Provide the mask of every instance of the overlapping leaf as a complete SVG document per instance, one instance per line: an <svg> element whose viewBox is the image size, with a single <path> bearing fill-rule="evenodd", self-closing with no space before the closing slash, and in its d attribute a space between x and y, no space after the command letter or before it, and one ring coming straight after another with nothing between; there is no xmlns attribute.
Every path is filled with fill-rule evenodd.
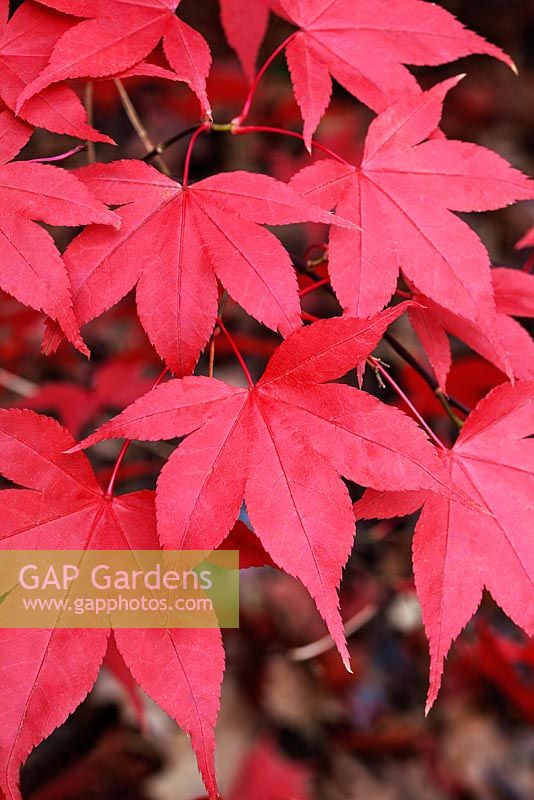
<svg viewBox="0 0 534 800"><path fill-rule="evenodd" d="M476 611L481 599L483 588L487 588L501 608L530 635L534 635L534 541L532 535L534 506L534 382L522 381L515 385L503 384L492 391L470 415L456 443L445 459L450 478L488 513L482 513L444 497L417 492L381 493L368 491L355 507L356 518L389 517L411 513L424 504L413 542L414 573L431 655L430 680L427 708L434 702L440 687L443 663L451 644Z"/></svg>
<svg viewBox="0 0 534 800"><path fill-rule="evenodd" d="M57 422L29 411L0 410L1 474L26 489L7 489L1 493L4 511L0 539L0 549L55 550L157 549L153 493L141 492L114 498L108 497L99 486L84 454L66 455L64 451L75 444L71 436ZM4 721L0 731L0 784L9 800L19 800L19 767L31 750L65 720L92 688L107 649L108 629L54 629L0 630L0 694ZM217 796L213 758L214 746L213 729L218 709L224 659L219 630L202 629L174 629L140 630L123 629L114 631L116 644L134 678L190 735L210 797L214 800Z"/></svg>
<svg viewBox="0 0 534 800"><path fill-rule="evenodd" d="M248 0L219 0L222 25L228 42L238 55L243 70L249 81L253 80L258 52L266 31L269 17L269 8L267 0L256 0L252 3Z"/></svg>
<svg viewBox="0 0 534 800"><path fill-rule="evenodd" d="M338 213L358 224L359 230L332 229L330 238L329 267L332 284L342 305L352 315L366 315L375 312L387 302L395 290L400 270L427 297L453 313L473 323L488 339L501 363L506 364L506 352L499 335L488 253L474 231L451 212L492 210L534 195L533 188L528 179L493 152L473 144L443 139L424 140L439 126L445 96L458 79L451 79L416 97L411 96L379 115L369 127L362 164L355 166L332 160L320 161L297 174L291 183L294 188L327 208L337 207Z"/></svg>
<svg viewBox="0 0 534 800"><path fill-rule="evenodd" d="M85 353L78 326L96 318L136 286L138 314L155 348L176 375L189 375L214 328L220 282L248 313L288 339L273 354L259 383L244 390L211 378L186 377L155 388L86 440L84 446L116 436L155 440L185 436L160 474L156 501L159 538L165 547L200 549L240 547L242 566L276 564L308 587L348 667L337 589L354 537L354 515L344 477L369 488L354 509L358 517L405 514L424 506L414 539L414 570L431 652L429 707L437 694L447 649L477 608L484 587L519 625L533 634L534 381L498 387L472 412L453 449L439 455L413 420L362 391L334 381L363 362L405 305L380 312L393 295L400 272L420 303L407 308L443 389L451 359L447 332L457 336L513 378L533 378L533 341L512 316L534 316L533 276L489 266L488 254L474 232L452 212L491 210L534 195L528 180L488 149L436 136L445 96L456 78L423 93L405 65L435 65L472 53L486 53L514 66L505 53L466 29L442 8L420 0L219 0L225 34L250 81L271 9L299 28L285 48L295 94L302 112L307 147L330 101L333 78L380 114L370 127L361 166L324 160L298 173L291 187L265 176L239 172L218 175L186 188L138 161L95 164L74 174L39 163L8 163L28 141L34 126L95 141L111 141L88 126L86 111L65 80L146 75L185 81L197 95L205 118L212 114L205 86L212 58L204 38L175 15L178 0L28 0L8 19L9 2L0 0L0 98L9 110L0 113L0 288L54 320L49 346L64 336ZM30 412L0 410L1 474L23 488L4 490L0 548L157 548L153 495L147 491L112 499L99 486L88 463L64 428ZM92 687L108 645L108 630L0 630L0 694L4 715L0 738L0 784L10 800L19 800L18 768L31 749L67 717ZM190 735L210 797L216 799L213 732L225 659L217 630L115 631L117 652L137 681ZM297 284L289 256L274 235L261 226L306 221L330 222L333 206L339 215L330 237L329 268L333 287L348 316L302 328ZM47 387L34 402L57 404L75 428L108 402L127 403L144 385L119 374L120 388ZM40 221L53 225L91 225L68 246L64 263ZM305 795L304 780L261 751L251 766L274 766L272 778ZM144 61L161 41L172 72ZM257 537L238 521L243 500ZM533 244L532 230L518 246ZM233 792L250 790L246 781Z"/></svg>
<svg viewBox="0 0 534 800"><path fill-rule="evenodd" d="M33 130L31 126L14 116L11 112L6 110L0 113L0 164L4 164L13 159L27 143L31 137Z"/></svg>
<svg viewBox="0 0 534 800"><path fill-rule="evenodd" d="M534 246L534 226L527 231L527 233L517 242L516 247L518 249L525 248Z"/></svg>
<svg viewBox="0 0 534 800"><path fill-rule="evenodd" d="M216 549L234 525L244 499L252 525L270 556L283 570L300 579L312 595L347 665L348 659L336 590L353 541L354 531L349 494L339 475L378 489L423 487L458 497L454 489L447 488L438 457L422 431L403 413L388 407L366 393L344 385L330 383L364 360L380 339L387 326L404 311L402 305L367 320L340 318L322 321L292 334L275 352L257 386L243 390L214 379L191 377L170 381L144 396L82 443L84 447L115 436L152 440L188 435L166 463L158 482L157 505L159 537L164 546L181 549Z"/></svg>
<svg viewBox="0 0 534 800"><path fill-rule="evenodd" d="M44 312L58 323L67 338L82 352L86 352L73 311L69 283L63 262L50 234L37 224L36 220L55 225L68 225L75 226L93 222L103 226L120 224L118 218L93 196L82 182L71 173L53 166L33 163L3 161L0 165L0 191L2 199L0 218L0 287L25 305ZM0 149L4 157L13 156L28 139L28 129L7 111L0 114Z"/></svg>
<svg viewBox="0 0 534 800"><path fill-rule="evenodd" d="M239 172L216 175L186 188L142 162L124 161L106 165L98 164L77 171L77 176L103 202L123 206L117 211L122 224L116 235L102 226L89 227L71 243L64 256L73 291L75 313L80 324L85 324L112 306L137 284L137 307L141 322L156 350L176 374L183 375L191 372L212 331L217 314L217 278L245 310L261 322L285 335L301 325L296 277L289 256L276 237L257 223L282 224L308 220L328 222L335 220L284 184L264 175Z"/></svg>
<svg viewBox="0 0 534 800"><path fill-rule="evenodd" d="M255 740L245 755L238 773L229 791L228 800L273 800L273 798L291 798L291 800L310 800L311 796L309 786L311 777L306 767L283 756L278 750L275 743L264 737ZM257 781L260 775L262 780Z"/></svg>
<svg viewBox="0 0 534 800"><path fill-rule="evenodd" d="M410 307L409 314L411 323L427 353L441 388L445 391L448 372L452 363L451 348L447 332L463 341L505 373L507 365L479 326L440 306L428 298L421 295L416 297L420 305ZM516 378L534 379L534 342L526 329L512 317L534 317L534 276L515 270L503 268L494 268L491 273L497 309L496 330Z"/></svg>
<svg viewBox="0 0 534 800"><path fill-rule="evenodd" d="M366 0L362 3L351 0L273 0L272 6L300 29L288 46L286 52L296 98L304 119L304 134L308 144L330 102L332 76L348 91L376 111L383 111L395 101L408 94L417 94L420 86L404 65L438 65L475 53L489 54L513 67L511 59L501 50L466 28L448 12L435 4L418 0Z"/></svg>
<svg viewBox="0 0 534 800"><path fill-rule="evenodd" d="M7 2L5 2L5 14L0 21L0 97L11 110L15 112L19 95L43 70L56 43L72 26L72 20L51 10L43 8L32 2L24 2L7 22ZM96 131L88 124L86 111L74 91L62 84L42 89L31 98L19 112L21 117L34 126L92 141L113 142L110 138Z"/></svg>
<svg viewBox="0 0 534 800"><path fill-rule="evenodd" d="M105 409L119 410L124 408L151 388L154 379L142 374L142 365L131 361L110 360L95 371L91 387L87 389L72 381L51 381L41 384L35 393L20 400L18 406L41 412L53 412L73 436L78 436L97 415Z"/></svg>
<svg viewBox="0 0 534 800"><path fill-rule="evenodd" d="M166 57L179 79L188 84L198 97L204 114L210 117L211 111L206 92L206 80L211 64L211 55L207 44L201 35L176 16L175 11L181 0L39 0L42 4L75 16L87 18L67 30L54 47L48 64L34 81L20 94L17 107L22 110L33 96L47 87L70 78L111 76L122 73L145 59L162 39Z"/></svg>

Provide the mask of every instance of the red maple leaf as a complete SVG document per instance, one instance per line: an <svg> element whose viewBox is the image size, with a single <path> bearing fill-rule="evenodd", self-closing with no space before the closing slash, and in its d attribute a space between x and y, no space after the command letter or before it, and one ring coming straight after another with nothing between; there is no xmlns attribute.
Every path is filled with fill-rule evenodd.
<svg viewBox="0 0 534 800"><path fill-rule="evenodd" d="M314 774L306 765L290 759L279 751L275 742L265 736L260 736L252 744L241 760L237 773L228 791L225 795L225 800L289 800L311 800L311 783ZM200 797L194 800L208 800Z"/></svg>
<svg viewBox="0 0 534 800"><path fill-rule="evenodd" d="M447 334L452 334L504 372L508 367L493 344L477 325L442 307L422 295L414 295L419 305L411 307L408 313L413 327L427 354L441 388L445 391L448 373L452 364L451 346ZM534 379L534 341L526 329L511 316L534 317L534 276L516 270L504 268L493 268L491 272L497 310L495 337L500 337L503 351L507 354L514 376L521 379Z"/></svg>
<svg viewBox="0 0 534 800"><path fill-rule="evenodd" d="M165 547L210 550L218 547L234 524L244 499L253 528L276 565L301 580L313 597L347 665L348 657L338 606L337 590L343 567L353 546L354 528L349 495L340 475L367 486L404 489L422 487L459 496L445 485L438 457L421 429L403 413L352 387L331 383L367 357L387 327L405 308L399 305L368 320L337 318L320 321L291 335L273 354L259 383L244 390L210 378L190 377L168 382L142 397L78 446L85 447L105 439L123 437L152 441L190 434L171 456L158 479L157 505L159 538Z"/></svg>
<svg viewBox="0 0 534 800"><path fill-rule="evenodd" d="M28 129L7 111L0 114L0 186L2 193L2 211L0 219L0 287L25 305L44 312L58 323L67 338L82 352L88 353L79 333L79 328L73 312L69 283L63 262L50 234L34 221L42 221L52 225L78 226L92 222L115 226L119 224L117 217L95 198L81 181L67 171L53 166L21 161L6 163L7 157L15 155L28 139Z"/></svg>
<svg viewBox="0 0 534 800"><path fill-rule="evenodd" d="M519 241L516 245L516 248L519 249L529 247L534 247L534 226L527 231L527 232Z"/></svg>
<svg viewBox="0 0 534 800"><path fill-rule="evenodd" d="M425 628L430 644L431 665L427 710L431 707L439 691L444 660L451 645L476 611L485 587L505 612L530 635L534 635L534 608L532 602L534 578L534 542L532 534L534 483L534 382L522 381L515 385L503 384L492 391L471 413L454 447L444 456L450 478L487 512L477 511L446 497L417 492L382 493L368 490L354 508L356 518L390 517L413 513L424 503L413 541L413 562L417 592L421 604Z"/></svg>
<svg viewBox="0 0 534 800"><path fill-rule="evenodd" d="M136 721L141 729L145 728L146 722L145 705L144 700L137 684L127 666L116 644L114 632L112 631L108 640L106 653L103 661L103 665L122 688L130 704L135 717Z"/></svg>
<svg viewBox="0 0 534 800"><path fill-rule="evenodd" d="M126 360L115 359L107 362L95 371L91 388L86 389L71 381L51 381L41 384L35 394L23 397L17 405L31 410L45 412L54 412L62 423L74 436L78 436L88 423L95 418L98 413L105 409L121 410L150 389L153 384L153 379L142 374L142 364Z"/></svg>
<svg viewBox="0 0 534 800"><path fill-rule="evenodd" d="M447 379L447 390L445 394L453 396L467 407L472 408L486 395L494 388L504 382L503 373L485 360L475 355L465 354L455 359ZM414 370L408 366L404 366L400 374L402 385L419 413L426 419L442 419L443 411L443 405L427 382ZM400 408L405 408L404 401L399 400L395 401Z"/></svg>
<svg viewBox="0 0 534 800"><path fill-rule="evenodd" d="M254 77L256 62L260 46L266 32L269 16L269 9L267 0L226 0L219 0L221 16L221 21L227 41L237 54L244 72L250 83Z"/></svg>
<svg viewBox="0 0 534 800"><path fill-rule="evenodd" d="M0 113L0 164L3 164L13 159L27 143L31 137L34 129L26 123L14 116L11 112L6 110Z"/></svg>
<svg viewBox="0 0 534 800"><path fill-rule="evenodd" d="M331 75L347 90L375 111L383 111L395 101L408 94L419 94L419 84L403 64L438 65L475 53L484 53L499 59L515 69L512 61L504 52L465 27L448 12L436 5L418 0L367 0L360 2L348 0L272 0L273 8L299 27L299 31L285 49L295 94L304 120L304 136L309 147L312 136L329 104L332 88Z"/></svg>
<svg viewBox="0 0 534 800"><path fill-rule="evenodd" d="M524 317L534 317L534 275L519 270L502 267L492 268L492 279L498 313L506 315Z"/></svg>
<svg viewBox="0 0 534 800"><path fill-rule="evenodd" d="M226 537L218 549L221 550L234 550L239 551L239 565L240 569L244 569L268 566L274 567L276 566L267 552L266 552L258 538L245 523L238 519L230 533Z"/></svg>
<svg viewBox="0 0 534 800"><path fill-rule="evenodd" d="M311 796L310 786L312 775L310 770L302 764L284 757L277 749L275 743L268 738L262 736L253 743L243 759L236 777L227 796L227 800L285 800L289 798L293 800L310 800ZM260 775L262 780L257 780Z"/></svg>
<svg viewBox="0 0 534 800"><path fill-rule="evenodd" d="M102 77L120 74L133 67L150 54L162 39L166 57L179 79L187 83L199 99L203 114L212 116L206 92L206 80L211 64L211 55L207 44L201 35L176 16L175 11L181 0L39 0L42 4L75 16L88 18L66 31L53 50L48 64L39 75L19 96L17 108L21 110L34 95L52 84L74 78Z"/></svg>
<svg viewBox="0 0 534 800"><path fill-rule="evenodd" d="M474 643L463 645L460 650L461 661L460 666L468 665L477 675L481 675L499 689L503 696L512 702L530 722L534 723L534 688L529 680L529 673L520 668L528 664L529 651L533 646L532 640L524 642L511 639L481 620L476 629L477 637Z"/></svg>
<svg viewBox="0 0 534 800"><path fill-rule="evenodd" d="M72 21L53 11L41 8L33 2L24 2L8 22L8 1L3 0L0 4L0 97L11 110L15 111L19 95L43 70L56 42L72 25ZM65 85L58 85L38 91L19 113L22 118L34 126L92 141L113 143L112 139L96 131L88 124L86 111L74 91Z"/></svg>
<svg viewBox="0 0 534 800"><path fill-rule="evenodd" d="M102 550L157 549L153 493L147 491L111 498L101 489L84 454L68 455L64 452L75 444L69 433L53 420L30 411L0 410L1 474L26 489L7 489L1 493L4 509L0 539L0 550ZM0 731L0 784L10 800L21 798L18 787L19 767L31 750L65 720L92 688L107 649L109 630L105 629L5 629L0 631L0 694L4 719ZM213 729L219 706L219 691L225 661L218 629L117 629L114 633L117 646L136 682L189 733L211 799L217 796L213 760L214 746Z"/></svg>
<svg viewBox="0 0 534 800"><path fill-rule="evenodd" d="M63 255L72 286L75 313L81 325L97 317L117 302L137 284L137 309L142 324L156 350L174 372L181 375L191 373L213 329L217 314L218 293L217 277L239 304L257 320L286 335L301 325L297 280L289 256L277 238L257 223L276 225L310 220L329 223L335 219L282 183L265 175L240 172L215 175L186 188L140 161L124 161L111 164L94 164L75 173L99 199L110 204L122 206L117 212L121 219L121 230L115 235L102 225L86 228L70 245Z"/></svg>
<svg viewBox="0 0 534 800"><path fill-rule="evenodd" d="M424 141L438 127L446 94L459 80L453 78L415 96L410 96L377 116L369 128L362 163L358 166L333 160L322 160L300 171L291 181L292 187L327 208L336 207L343 217L356 223L358 230L331 228L329 251L329 271L333 287L342 306L350 314L364 316L375 312L386 304L395 290L400 270L428 298L478 326L491 344L502 363L506 364L506 354L496 330L497 320L488 253L475 232L452 212L492 210L534 195L533 184L498 155L478 145L440 138Z"/></svg>

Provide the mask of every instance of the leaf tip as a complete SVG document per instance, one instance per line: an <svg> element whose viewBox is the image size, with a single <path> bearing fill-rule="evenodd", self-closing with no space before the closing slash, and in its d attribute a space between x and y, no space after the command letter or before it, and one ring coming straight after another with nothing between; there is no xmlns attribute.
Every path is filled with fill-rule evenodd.
<svg viewBox="0 0 534 800"><path fill-rule="evenodd" d="M429 686L428 692L426 700L424 714L426 719L427 718L434 705L438 695L441 683L441 673L436 680L432 680Z"/></svg>
<svg viewBox="0 0 534 800"><path fill-rule="evenodd" d="M345 642L340 653L344 667L349 674L354 674L351 664L350 654L349 653Z"/></svg>
<svg viewBox="0 0 534 800"><path fill-rule="evenodd" d="M110 211L106 218L108 224L112 226L115 230L119 230L121 228L122 220L120 216L115 213Z"/></svg>
<svg viewBox="0 0 534 800"><path fill-rule="evenodd" d="M442 91L446 94L453 89L462 81L467 77L467 73L460 73L448 79L437 85L438 87L442 87ZM432 87L431 92L436 87Z"/></svg>
<svg viewBox="0 0 534 800"><path fill-rule="evenodd" d="M104 144L108 144L116 147L117 143L113 138L108 136L104 134L99 134L101 133L97 132L97 136L95 136L95 141L98 143Z"/></svg>
<svg viewBox="0 0 534 800"><path fill-rule="evenodd" d="M63 450L63 454L67 455L71 455L82 451L83 447L82 443L79 443L64 451Z"/></svg>
<svg viewBox="0 0 534 800"><path fill-rule="evenodd" d="M88 360L90 360L91 356L91 352L89 349L81 339L81 344L77 345L77 350Z"/></svg>

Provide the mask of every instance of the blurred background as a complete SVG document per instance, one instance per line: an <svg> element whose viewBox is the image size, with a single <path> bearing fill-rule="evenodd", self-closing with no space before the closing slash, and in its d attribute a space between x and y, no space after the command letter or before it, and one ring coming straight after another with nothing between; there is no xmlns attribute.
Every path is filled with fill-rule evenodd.
<svg viewBox="0 0 534 800"><path fill-rule="evenodd" d="M347 625L354 674L346 673L309 596L297 582L269 567L242 570L240 629L224 632L228 663L217 735L220 784L224 800L528 800L534 797L534 648L488 598L450 653L440 697L427 719L424 715L428 670L427 648L412 578L410 551L414 517L400 521L358 524L355 550L346 569L342 589L342 612ZM135 688L112 644L95 690L73 716L31 755L23 771L23 795L34 800L191 800L204 795L189 742L170 719ZM147 391L161 366L137 321L131 295L83 331L93 355L89 363L64 344L52 359L39 356L43 318L0 294L0 403L34 408L55 416L79 437ZM534 0L440 0L461 21L510 53L520 70L517 78L500 63L478 55L444 67L416 70L424 87L462 71L468 75L447 101L443 128L449 136L480 143L498 152L530 175L534 173ZM262 170L285 181L309 159L299 142L262 135L241 137L213 134L200 138L194 154L192 178L232 169ZM182 0L180 15L207 36L215 58L209 86L216 122L228 122L240 109L248 86L221 34L216 0ZM154 143L163 142L197 122L197 102L182 84L133 78L124 83ZM499 212L465 216L481 235L495 264L521 268L530 254L513 247L534 221L534 205L524 203ZM337 86L334 100L318 131L318 139L348 159L359 159L371 113ZM94 85L94 125L116 139L120 147L96 146L97 160L142 157L145 152L124 112L113 81ZM279 58L269 71L255 101L250 121L300 130L300 118L292 96L284 60ZM449 391L470 408L505 377L494 367L456 341ZM420 377L385 345L380 353L424 417L445 440L454 441L449 421ZM248 318L229 299L224 315L254 373L258 376L279 339ZM120 492L154 487L157 474L174 443L133 444L121 472ZM321 259L326 230L312 225L278 230L287 248L299 258ZM67 138L37 131L19 158L52 156L73 146ZM215 376L237 384L242 378L222 337L215 337ZM119 444L107 441L89 454L103 482L109 477ZM306 310L321 317L340 313L337 304L326 291L316 291L302 301ZM285 23L272 19L259 62L286 36ZM185 145L183 141L165 151L165 160L180 179ZM425 357L408 323L396 327L400 339L424 363ZM367 374L365 388L391 403L398 401ZM56 240L64 248L73 232L54 229ZM70 167L86 163L86 152L64 163ZM208 360L203 356L198 372L206 374Z"/></svg>

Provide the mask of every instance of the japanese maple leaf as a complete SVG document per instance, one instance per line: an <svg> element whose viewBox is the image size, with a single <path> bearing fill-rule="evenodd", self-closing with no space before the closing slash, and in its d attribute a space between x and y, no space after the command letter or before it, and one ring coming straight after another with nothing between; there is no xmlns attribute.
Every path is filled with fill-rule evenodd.
<svg viewBox="0 0 534 800"><path fill-rule="evenodd" d="M26 123L14 116L10 111L7 110L0 113L0 164L4 164L14 158L27 143L31 137L34 129Z"/></svg>
<svg viewBox="0 0 534 800"><path fill-rule="evenodd" d="M122 206L117 212L123 224L116 236L100 225L86 228L69 246L64 256L73 291L75 313L81 325L97 317L117 302L137 284L137 309L142 324L156 350L174 372L181 375L191 372L212 331L217 314L217 278L248 313L269 327L286 335L301 325L297 280L289 256L277 238L257 223L276 225L309 220L327 222L336 220L283 184L265 175L238 172L215 175L186 188L140 161L121 161L110 164L97 164L78 170L75 175L103 202Z"/></svg>
<svg viewBox="0 0 534 800"><path fill-rule="evenodd" d="M534 634L534 541L532 535L534 498L534 381L520 381L515 386L503 384L492 391L471 413L454 446L444 457L451 480L489 513L484 514L443 496L417 492L384 493L368 491L355 507L356 518L389 517L411 513L424 504L413 541L413 561L417 592L421 604L424 624L430 644L431 666L427 710L431 707L439 691L444 660L451 645L478 608L485 587L504 611L530 635Z"/></svg>
<svg viewBox="0 0 534 800"><path fill-rule="evenodd" d="M239 568L244 569L268 566L274 567L276 566L267 552L266 552L258 538L242 520L238 519L233 528L223 541L217 550L234 550L239 551Z"/></svg>
<svg viewBox="0 0 534 800"><path fill-rule="evenodd" d="M234 525L244 498L252 527L274 562L289 574L300 579L312 595L347 666L348 657L336 590L355 535L349 494L339 475L375 488L424 488L451 493L445 486L438 457L421 429L402 412L386 406L370 395L349 386L324 382L335 380L366 358L390 323L404 311L401 305L367 320L342 318L320 321L291 335L273 354L259 383L244 390L214 379L193 376L171 381L145 395L78 446L85 447L108 438L123 437L145 440L156 440L188 435L164 466L158 481L157 505L159 538L165 547L208 550L217 548Z"/></svg>
<svg viewBox="0 0 534 800"><path fill-rule="evenodd" d="M139 728L143 729L147 722L146 717L144 700L137 684L127 667L123 657L119 650L115 641L114 631L112 631L108 640L106 653L102 664L122 688L129 702Z"/></svg>
<svg viewBox="0 0 534 800"><path fill-rule="evenodd" d="M56 42L72 25L72 21L57 13L40 7L32 2L24 2L8 21L8 0L0 0L0 97L11 110L15 111L19 95L43 70ZM113 143L112 139L96 131L88 124L86 111L74 91L64 84L46 88L34 95L19 112L21 117L32 125L62 134L66 134L87 140Z"/></svg>
<svg viewBox="0 0 534 800"><path fill-rule="evenodd" d="M267 29L269 14L269 8L267 0L226 0L219 0L220 6L221 20L227 41L237 53L244 73L251 83L255 74L255 67L259 49Z"/></svg>
<svg viewBox="0 0 534 800"><path fill-rule="evenodd" d="M516 641L503 634L481 621L477 626L477 638L473 644L465 644L461 649L461 655L470 669L470 673L474 670L499 689L503 696L511 701L514 706L521 711L530 722L534 723L534 688L528 678L528 672L521 668L528 663L529 648L532 651L532 640L526 642Z"/></svg>
<svg viewBox="0 0 534 800"><path fill-rule="evenodd" d="M514 64L504 52L465 27L448 12L436 5L418 0L273 0L272 8L300 28L285 50L295 93L304 121L304 135L309 148L312 136L329 104L332 90L331 75L347 90L375 111L383 111L395 101L408 94L417 94L420 86L404 65L438 65L475 53L488 54L506 63L515 70Z"/></svg>
<svg viewBox="0 0 534 800"><path fill-rule="evenodd" d="M274 742L265 737L260 737L253 743L243 759L236 777L227 796L229 800L282 800L282 798L291 798L291 800L311 800L310 786L311 775L309 769L300 764L285 757L279 752ZM257 780L260 775L262 780Z"/></svg>
<svg viewBox="0 0 534 800"><path fill-rule="evenodd" d="M488 253L474 231L451 211L478 211L495 209L519 200L533 197L533 184L497 154L477 145L441 138L424 141L439 125L445 95L460 80L454 77L417 96L410 96L378 116L371 124L367 135L362 163L358 166L333 160L322 160L300 171L290 183L296 190L327 208L336 207L343 217L356 223L360 230L331 229L328 267L332 285L343 308L350 314L364 316L375 312L387 302L395 290L400 269L420 292L445 308L477 325L506 362L506 354L496 330L496 313Z"/></svg>
<svg viewBox="0 0 534 800"><path fill-rule="evenodd" d="M121 410L150 389L154 382L152 378L142 374L142 366L127 360L115 359L106 363L95 371L91 389L84 388L71 381L51 381L41 384L33 395L22 398L17 406L44 412L53 412L74 436L78 436L85 427L104 409Z"/></svg>
<svg viewBox="0 0 534 800"><path fill-rule="evenodd" d="M82 352L88 352L79 334L79 328L73 312L69 283L63 262L50 234L34 221L38 220L55 225L77 226L92 222L108 225L119 225L119 219L93 196L83 183L71 173L53 166L20 161L5 164L7 157L15 155L28 139L29 130L7 111L0 114L0 188L2 199L0 215L0 287L25 305L44 312L58 323L67 338Z"/></svg>
<svg viewBox="0 0 534 800"><path fill-rule="evenodd" d="M527 233L517 242L516 247L518 249L525 248L534 246L534 226L527 231Z"/></svg>
<svg viewBox="0 0 534 800"><path fill-rule="evenodd" d="M66 31L53 49L49 62L39 75L21 94L18 100L18 109L22 109L34 95L50 85L67 79L111 76L129 69L149 55L162 39L166 57L179 79L187 83L199 99L203 114L210 117L211 111L206 92L206 80L211 64L211 56L207 43L201 35L177 17L175 11L181 0L39 0L42 4L75 16L88 18Z"/></svg>
<svg viewBox="0 0 534 800"><path fill-rule="evenodd" d="M4 510L0 535L0 549L45 550L100 550L157 549L153 493L147 491L111 498L101 489L85 456L64 454L75 443L69 433L53 420L30 411L0 410L1 474L25 489L6 489L1 494ZM5 629L0 631L0 696L4 715L0 732L0 785L9 800L20 799L18 783L20 765L34 747L60 725L92 689L107 648L109 633L107 629ZM137 683L190 734L204 780L213 800L217 797L213 759L214 744L213 729L218 709L224 657L218 629L118 629L114 632L116 645Z"/></svg>
<svg viewBox="0 0 534 800"><path fill-rule="evenodd" d="M477 325L442 307L422 295L415 295L419 305L411 307L408 312L413 327L428 356L441 388L445 391L447 378L452 362L450 342L446 333L451 334L465 343L505 373L508 367L490 340ZM534 276L514 269L493 268L491 274L497 310L495 335L501 338L502 348L508 357L515 378L534 379L534 342L528 331L512 316L534 317Z"/></svg>

